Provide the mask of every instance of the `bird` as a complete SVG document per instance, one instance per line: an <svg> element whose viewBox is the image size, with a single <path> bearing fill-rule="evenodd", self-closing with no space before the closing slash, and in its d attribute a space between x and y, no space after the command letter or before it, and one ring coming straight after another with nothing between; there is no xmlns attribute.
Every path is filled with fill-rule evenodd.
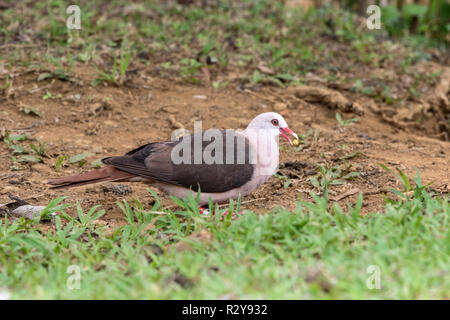
<svg viewBox="0 0 450 320"><path fill-rule="evenodd" d="M49 180L48 183L52 189L64 189L108 181L113 182L143 182L178 198L186 198L190 193L196 196L199 192L198 203L200 208L208 204L211 199L213 203L222 203L227 202L231 199L247 196L276 173L279 163L279 135L283 137L292 145L292 141L288 135L293 136L297 142L299 136L289 128L285 120L280 114L273 112L265 112L257 116L250 122L245 130L222 130L210 129L203 132L195 132L172 141L162 142L152 142L141 146L121 156L113 156L102 159L102 163L107 166L88 172Z"/></svg>

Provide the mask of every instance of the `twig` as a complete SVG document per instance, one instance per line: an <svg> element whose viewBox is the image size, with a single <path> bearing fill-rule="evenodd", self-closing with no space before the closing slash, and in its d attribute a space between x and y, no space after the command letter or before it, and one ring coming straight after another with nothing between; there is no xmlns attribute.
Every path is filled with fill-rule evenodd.
<svg viewBox="0 0 450 320"><path fill-rule="evenodd" d="M260 198L248 200L241 202L241 206L243 204L247 204L253 202L266 199L267 198L261 197L263 198ZM223 204L218 206L220 207L218 208L222 208L228 206L228 204Z"/></svg>
<svg viewBox="0 0 450 320"><path fill-rule="evenodd" d="M381 193L386 193L390 192L389 190L385 189L378 189L380 190L370 191L363 192L363 195L373 195Z"/></svg>
<svg viewBox="0 0 450 320"><path fill-rule="evenodd" d="M0 49L2 49L10 47L20 47L24 48L28 47L32 47L39 46L36 44L29 44L13 43L10 43L6 44L2 45L1 44Z"/></svg>
<svg viewBox="0 0 450 320"><path fill-rule="evenodd" d="M354 188L344 193L334 197L330 197L330 200L335 201L339 201L345 198L355 194L362 191L358 188Z"/></svg>
<svg viewBox="0 0 450 320"><path fill-rule="evenodd" d="M51 87L51 85L47 85L45 86L36 88L29 90L29 93L34 93L42 90L47 89Z"/></svg>
<svg viewBox="0 0 450 320"><path fill-rule="evenodd" d="M166 215L170 213L167 212L159 211L150 211L146 213L153 214L162 215Z"/></svg>
<svg viewBox="0 0 450 320"><path fill-rule="evenodd" d="M174 127L179 129L183 129L184 128L183 124L182 124L178 121L177 121L173 115L169 115L169 120L173 128Z"/></svg>

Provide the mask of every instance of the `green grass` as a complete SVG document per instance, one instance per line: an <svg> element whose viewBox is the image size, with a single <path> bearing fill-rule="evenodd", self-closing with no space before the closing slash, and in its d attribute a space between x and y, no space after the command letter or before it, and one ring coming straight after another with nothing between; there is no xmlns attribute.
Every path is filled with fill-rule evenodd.
<svg viewBox="0 0 450 320"><path fill-rule="evenodd" d="M61 198L53 201L41 216L32 221L18 220L11 222L6 219L0 220L0 290L9 292L12 298L100 299L157 298L161 299L252 298L277 299L346 299L377 298L410 299L450 298L450 279L448 272L450 246L449 221L450 207L448 199L435 196L422 185L418 176L410 193L397 192L393 199L386 198L384 212L359 215L364 202L361 194L356 204L345 209L328 202L327 198L314 196L315 203L298 201L297 209L291 212L278 208L269 213L260 215L247 211L237 220L202 217L198 212L195 199L175 200L182 208L178 211L162 210L156 196L154 207L145 209L137 199L133 204L120 203L127 224L106 235L96 220L105 213L96 206L86 213L77 203L77 218L67 215ZM374 265L380 268L381 289L368 289L366 283L372 274L369 267ZM74 265L80 270L80 289L69 290L67 284L71 284ZM55 211L54 226L45 232L40 231L45 220L51 219Z"/></svg>
<svg viewBox="0 0 450 320"><path fill-rule="evenodd" d="M78 82L76 71L81 64L86 64L96 70L96 75L88 81L93 87L102 83L118 86L129 85L132 77L130 70L147 68L159 76L179 79L191 83L222 87L228 84L229 73L240 75L233 80L249 86L262 85L282 86L307 82L307 74L312 73L324 79L331 79L337 83L358 83L354 90L391 104L390 88L395 86L399 79L388 80L381 76L374 78L372 70L378 68L395 69L395 74L416 73L411 67L422 60L431 60L431 54L426 51L432 42L424 35L404 50L399 50L391 40L401 41L401 37L391 38L390 27L396 20L384 21L382 30L370 30L358 27L360 23L356 15L348 11L327 6L317 9L287 8L280 1L258 0L240 2L230 1L212 2L205 6L191 5L181 5L174 2L137 2L132 7L125 0L111 1L76 1L81 10L81 30L68 31L65 22L68 16L65 11L70 2L62 0L35 3L28 0L15 7L0 13L0 40L7 44L24 44L32 47L13 47L0 53L0 59L7 61L9 66L22 66L28 68L38 68L40 80L55 78L64 81ZM421 92L420 88L414 88L415 94L407 88L399 88L398 102L414 97ZM24 43L19 42L22 28L31 34ZM265 73L258 67L261 63L272 73ZM205 69L211 74L210 82L205 79ZM445 51L447 43L445 39L440 48Z"/></svg>
<svg viewBox="0 0 450 320"><path fill-rule="evenodd" d="M41 216L31 221L0 219L0 293L8 291L12 298L106 298L285 298L290 299L309 298L450 298L450 278L448 273L450 241L448 216L450 212L448 197L442 198L422 186L419 179L413 184L402 172L398 172L405 189L401 191L394 190L386 197L383 211L360 216L363 198L347 208L342 208L328 199L329 186L356 177L358 173L320 166L318 175L310 180L312 185L323 194L312 203L299 200L293 212L278 208L261 215L247 211L237 221L200 216L194 199L174 200L181 208L176 212L161 208L157 196L153 208L146 208L138 201L117 204L123 209L126 224L111 232L100 220L104 212L99 207L83 208L75 204L76 217L68 215L62 198L53 200ZM394 17L379 32L361 29L355 15L347 11L328 7L308 10L284 7L281 2L265 0L208 2L206 6L180 5L175 2L137 2L133 7L126 1L76 1L82 11L80 31L67 31L65 23L68 1L60 0L41 2L26 0L0 12L0 42L6 46L0 52L0 59L10 73L33 70L37 81L68 81L74 84L126 86L140 69L155 77L165 77L219 89L228 86L281 86L307 82L308 73L341 85L348 84L350 90L390 104L395 104L420 98L424 82L430 87L439 76L420 73L413 67L419 62L433 59L426 47L431 44L424 35L442 30L421 30L405 48L392 40L404 42L400 34L390 37L395 27L400 20ZM42 162L46 155L45 144L20 135L7 135L4 140L9 149L12 170L20 170L19 163ZM59 156L54 170L66 165L86 165L87 154ZM379 266L381 289L369 289L366 284L371 266ZM318 140L319 131L302 134L297 151ZM78 269L81 275L80 289L70 290L67 285L73 278L69 271ZM0 82L0 92L7 96L15 85L7 74ZM91 80L77 79L79 68L84 66L93 71ZM374 68L390 69L395 76L391 79L373 73ZM29 116L43 116L38 109L24 107L22 111ZM344 128L357 119L344 119L337 113L337 122ZM45 91L41 99L61 99L54 91ZM411 86L397 86L405 75L413 77ZM292 183L286 176L278 176L285 187ZM343 161L359 156L356 152L341 157ZM205 80L205 69L210 75L210 83ZM420 21L422 27L431 16ZM97 159L90 166L99 166ZM446 48L448 41L438 46Z"/></svg>

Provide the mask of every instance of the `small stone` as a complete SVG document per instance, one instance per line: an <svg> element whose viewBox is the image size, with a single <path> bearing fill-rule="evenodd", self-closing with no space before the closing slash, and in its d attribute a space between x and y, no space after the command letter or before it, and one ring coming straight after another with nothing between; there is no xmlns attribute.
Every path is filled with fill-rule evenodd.
<svg viewBox="0 0 450 320"><path fill-rule="evenodd" d="M206 61L208 65L215 64L217 64L219 62L217 57L215 56L207 56Z"/></svg>
<svg viewBox="0 0 450 320"><path fill-rule="evenodd" d="M371 138L368 134L364 132L360 132L358 135L358 137L360 137L364 139L371 139Z"/></svg>
<svg viewBox="0 0 450 320"><path fill-rule="evenodd" d="M98 102L99 103L93 103L95 104L91 105L89 109L90 109L89 115L96 115L100 113L104 108L102 103Z"/></svg>
<svg viewBox="0 0 450 320"><path fill-rule="evenodd" d="M279 112L281 112L287 109L287 105L285 103L279 102L277 103L275 103L273 107L274 111Z"/></svg>
<svg viewBox="0 0 450 320"><path fill-rule="evenodd" d="M115 128L117 128L119 126L117 122L111 120L107 120L102 123L107 126L111 126Z"/></svg>
<svg viewBox="0 0 450 320"><path fill-rule="evenodd" d="M33 170L40 171L44 171L48 169L48 165L41 163L33 163L32 166Z"/></svg>
<svg viewBox="0 0 450 320"><path fill-rule="evenodd" d="M75 95L70 95L65 98L66 101L69 102L76 103L80 101L81 99L81 95L79 94L73 94Z"/></svg>
<svg viewBox="0 0 450 320"><path fill-rule="evenodd" d="M31 220L32 219L40 215L45 206L44 206L23 205L11 211L11 214L19 216L24 217Z"/></svg>
<svg viewBox="0 0 450 320"><path fill-rule="evenodd" d="M104 98L103 100L102 98L102 103L105 110L116 110L117 113L118 112L121 110L117 110L119 107L119 105L115 100L108 98Z"/></svg>
<svg viewBox="0 0 450 320"><path fill-rule="evenodd" d="M103 152L103 148L101 146L97 146L93 148L92 151L97 154L99 154Z"/></svg>

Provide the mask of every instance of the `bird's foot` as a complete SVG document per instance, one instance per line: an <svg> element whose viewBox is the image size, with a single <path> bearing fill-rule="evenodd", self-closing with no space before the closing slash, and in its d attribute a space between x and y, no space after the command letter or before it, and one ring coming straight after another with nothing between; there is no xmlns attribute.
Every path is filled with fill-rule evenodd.
<svg viewBox="0 0 450 320"><path fill-rule="evenodd" d="M203 215L208 216L210 213L208 208L206 208L199 206L198 211L199 209L200 214Z"/></svg>
<svg viewBox="0 0 450 320"><path fill-rule="evenodd" d="M203 216L208 216L210 215L210 211L209 208L200 206L199 209L200 214L205 215ZM230 214L231 213L227 211L221 214L221 218L224 218ZM237 217L238 213L237 213L233 211L231 214L232 219L238 218ZM213 209L213 214L211 215L214 215L214 211Z"/></svg>

